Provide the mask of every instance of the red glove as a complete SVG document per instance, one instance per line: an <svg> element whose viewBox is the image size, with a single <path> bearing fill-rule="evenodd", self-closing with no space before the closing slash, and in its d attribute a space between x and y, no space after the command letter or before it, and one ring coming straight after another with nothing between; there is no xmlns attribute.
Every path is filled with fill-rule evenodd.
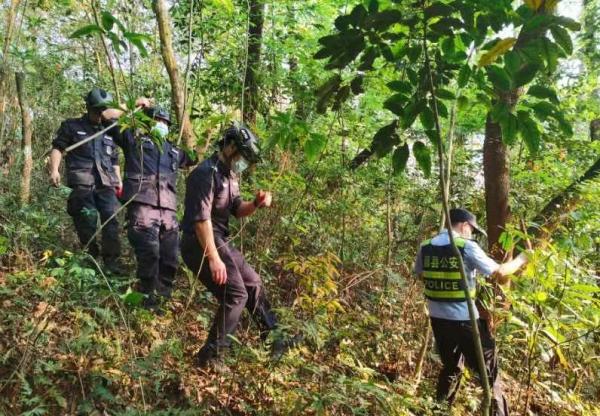
<svg viewBox="0 0 600 416"><path fill-rule="evenodd" d="M117 187L115 190L117 198L120 199L122 198L123 194L123 188L121 187Z"/></svg>

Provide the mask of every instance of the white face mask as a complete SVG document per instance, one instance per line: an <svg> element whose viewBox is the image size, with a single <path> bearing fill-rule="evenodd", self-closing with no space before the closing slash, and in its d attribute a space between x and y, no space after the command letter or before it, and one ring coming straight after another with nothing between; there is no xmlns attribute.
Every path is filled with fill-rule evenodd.
<svg viewBox="0 0 600 416"><path fill-rule="evenodd" d="M162 122L157 122L151 130L151 134L161 139L163 139L167 136L169 132L169 128L167 124Z"/></svg>
<svg viewBox="0 0 600 416"><path fill-rule="evenodd" d="M240 174L244 171L249 167L249 163L245 158L241 157L233 163L232 169L234 173L239 174Z"/></svg>

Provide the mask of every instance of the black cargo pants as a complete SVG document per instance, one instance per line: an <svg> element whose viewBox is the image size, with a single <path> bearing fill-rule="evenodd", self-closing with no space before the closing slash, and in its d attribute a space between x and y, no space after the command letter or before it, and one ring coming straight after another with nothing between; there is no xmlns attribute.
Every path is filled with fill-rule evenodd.
<svg viewBox="0 0 600 416"><path fill-rule="evenodd" d="M431 323L437 347L443 366L442 370L439 376L437 387L437 401L446 401L451 405L454 401L459 388L462 375L462 369L465 364L479 375L476 352L473 342L472 327L470 321L455 321L431 317ZM495 416L509 416L508 404L503 394L498 369L496 345L494 340L485 321L478 320L480 334L489 383L492 390L492 403L491 414Z"/></svg>
<svg viewBox="0 0 600 416"><path fill-rule="evenodd" d="M248 310L252 318L257 324L261 333L263 341L271 330L277 326L276 316L271 310L260 276L256 272L245 260L242 254L236 249L230 245L228 241L215 235L215 243L221 259L225 263L227 274L227 282L223 285L218 285L214 283L207 259L203 255L203 250L199 244L196 236L183 233L181 251L183 260L191 271L198 276L202 282L217 299L219 304L204 348L221 348L230 346L230 340L228 336L233 334L237 327L244 308Z"/></svg>
<svg viewBox="0 0 600 416"><path fill-rule="evenodd" d="M175 211L154 207L150 205L134 202L129 205L127 213L128 221L128 238L135 253L137 264L137 276L140 284L139 291L150 296L156 295L166 298L170 298L178 265L179 230Z"/></svg>
<svg viewBox="0 0 600 416"><path fill-rule="evenodd" d="M103 224L117 212L119 205L114 188L110 187L78 186L73 189L68 198L67 205L67 212L72 217L78 237L82 246L88 245L88 251L92 256L97 257L100 253L96 240L94 236L97 230L98 214L100 215L101 224ZM115 261L120 255L121 250L120 245L118 221L115 216L103 226L101 234L102 236L102 249L101 253L105 262Z"/></svg>

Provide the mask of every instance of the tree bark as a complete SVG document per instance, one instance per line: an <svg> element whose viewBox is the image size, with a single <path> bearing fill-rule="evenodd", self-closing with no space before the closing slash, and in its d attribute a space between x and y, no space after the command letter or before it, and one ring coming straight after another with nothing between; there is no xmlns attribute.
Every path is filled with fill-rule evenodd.
<svg viewBox="0 0 600 416"><path fill-rule="evenodd" d="M242 114L244 122L251 124L255 124L258 110L258 75L261 65L261 52L265 5L263 0L250 0L249 5L249 22L248 33L247 58L244 85L242 109Z"/></svg>
<svg viewBox="0 0 600 416"><path fill-rule="evenodd" d="M185 108L185 100L184 87L181 80L173 48L173 38L169 13L165 0L153 0L153 7L157 20L162 57L170 80L171 88L171 99L174 112L182 130L182 137L186 147L190 149L195 148L195 137L188 114Z"/></svg>
<svg viewBox="0 0 600 416"><path fill-rule="evenodd" d="M510 179L509 173L508 150L502 139L502 134L500 125L492 120L491 114L488 114L486 119L485 138L483 150L483 162L485 185L486 213L487 223L488 242L490 253L497 259L501 259L503 255L503 251L499 245L498 240L506 225L510 214L509 201Z"/></svg>
<svg viewBox="0 0 600 416"><path fill-rule="evenodd" d="M0 116L6 111L6 87L10 73L8 65L8 55L16 22L17 10L20 4L20 0L12 0L6 14L6 22L3 47L2 50L2 60L0 63Z"/></svg>
<svg viewBox="0 0 600 416"><path fill-rule="evenodd" d="M33 163L32 158L32 117L26 99L24 89L24 74L18 71L15 75L16 80L17 96L21 112L22 126L22 142L23 164L22 175L21 180L20 199L22 205L28 204L30 199L30 190L32 167Z"/></svg>
<svg viewBox="0 0 600 416"><path fill-rule="evenodd" d="M590 122L590 137L591 141L595 141L600 140L600 119L595 119Z"/></svg>

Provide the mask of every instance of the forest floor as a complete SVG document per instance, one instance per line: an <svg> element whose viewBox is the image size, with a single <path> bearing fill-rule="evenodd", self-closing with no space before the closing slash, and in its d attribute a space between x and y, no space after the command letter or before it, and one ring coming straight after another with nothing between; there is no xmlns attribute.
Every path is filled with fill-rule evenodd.
<svg viewBox="0 0 600 416"><path fill-rule="evenodd" d="M237 335L236 344L219 369L198 370L193 366L193 356L204 341L216 303L203 287L189 275L181 273L174 296L164 317L157 317L138 307L136 294L125 294L133 280L106 278L103 274L83 266L85 259L67 252L57 255L47 252L37 265L17 272L0 272L1 321L0 328L0 415L32 415L93 414L97 415L294 414L424 415L431 414L476 415L480 391L475 383L465 383L454 410L434 410L432 398L440 365L433 346L429 342L421 376L414 374L425 335L426 319L418 286L408 276L407 269L402 267L387 276L388 291L383 289L384 271L346 271L336 278L338 299L344 312L310 313L298 306L298 279L280 266L263 273L269 293L281 317L283 332L302 332L306 341L276 362L270 356L268 346L261 344L255 328L245 316ZM523 362L510 362L501 358L502 378L515 414L556 415L600 415L600 406L576 394L560 395L533 381L529 389L523 379Z"/></svg>

